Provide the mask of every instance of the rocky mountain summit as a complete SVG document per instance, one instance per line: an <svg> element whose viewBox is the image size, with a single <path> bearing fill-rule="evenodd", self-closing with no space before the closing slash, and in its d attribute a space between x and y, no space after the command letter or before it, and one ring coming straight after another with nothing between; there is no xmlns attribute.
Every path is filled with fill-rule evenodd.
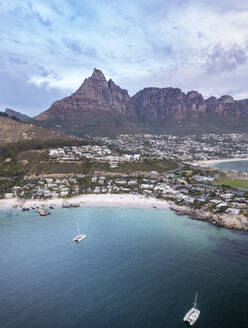
<svg viewBox="0 0 248 328"><path fill-rule="evenodd" d="M214 133L233 132L248 132L248 100L242 100L236 101L230 96L226 95L219 98L213 97L205 100L202 95L196 91L191 91L187 93L182 92L179 88L146 88L138 92L131 98L126 90L122 89L111 80L107 81L101 70L94 69L92 76L85 79L83 83L76 92L70 96L58 101L54 102L49 109L34 118L34 123L43 126L61 129L66 132L78 135L111 135L119 133L136 133L141 132L163 134L167 133L176 134Z"/></svg>
<svg viewBox="0 0 248 328"><path fill-rule="evenodd" d="M133 128L132 120L136 121L136 116L131 103L131 98L128 94L127 90L122 89L111 80L107 81L101 70L94 69L92 76L85 79L83 83L76 92L70 96L58 101L54 102L50 108L34 118L33 122L39 125L58 128L68 133L77 135L90 134L102 135L114 133L118 133L119 129L123 131L126 130L131 132Z"/></svg>
<svg viewBox="0 0 248 328"><path fill-rule="evenodd" d="M114 111L120 114L127 114L131 110L130 103L130 97L127 91L122 89L118 86L111 80L107 81L104 75L100 70L95 69L91 77L85 79L83 83L75 93L70 96L58 101L54 102L48 111L35 118L41 121L45 114L53 113L59 116L68 113L72 112L72 114L76 112L91 111L99 110L110 111Z"/></svg>

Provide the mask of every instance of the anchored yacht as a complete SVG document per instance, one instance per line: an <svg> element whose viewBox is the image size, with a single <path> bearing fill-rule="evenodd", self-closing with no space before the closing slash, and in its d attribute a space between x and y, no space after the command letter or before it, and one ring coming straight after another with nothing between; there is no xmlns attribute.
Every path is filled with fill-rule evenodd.
<svg viewBox="0 0 248 328"><path fill-rule="evenodd" d="M82 241L85 237L86 239L86 235L85 234L81 234L80 232L79 223L77 222L78 235L72 239L74 240L72 241L78 242Z"/></svg>
<svg viewBox="0 0 248 328"><path fill-rule="evenodd" d="M183 321L187 323L192 326L197 320L200 314L200 309L199 311L196 307L197 298L197 294L196 292L195 300L193 304L193 307L188 311L184 317Z"/></svg>

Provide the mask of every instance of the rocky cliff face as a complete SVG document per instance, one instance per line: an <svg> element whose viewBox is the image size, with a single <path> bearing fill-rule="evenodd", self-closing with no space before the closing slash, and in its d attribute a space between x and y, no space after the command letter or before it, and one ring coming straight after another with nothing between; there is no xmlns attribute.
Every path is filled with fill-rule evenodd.
<svg viewBox="0 0 248 328"><path fill-rule="evenodd" d="M140 117L144 117L148 119L165 119L169 116L176 120L188 119L207 118L212 114L220 116L226 116L230 115L237 116L248 115L248 100L236 101L230 96L223 96L218 99L214 97L204 100L201 94L196 91L191 91L186 94L177 88L165 88L161 89L157 88L147 88L140 91L132 98L136 111Z"/></svg>
<svg viewBox="0 0 248 328"><path fill-rule="evenodd" d="M177 88L165 88L161 89L157 88L147 88L140 91L135 95L133 97L133 103L137 113L141 117L148 119L160 119L164 120L169 116L176 120L180 120L188 116L195 117L199 117L200 114L206 112L206 105L202 96L196 91L192 91L186 94Z"/></svg>
<svg viewBox="0 0 248 328"><path fill-rule="evenodd" d="M70 96L58 101L54 102L47 112L36 117L37 120L42 120L49 117L47 114L54 116L57 116L62 119L69 115L78 115L81 111L82 115L86 111L113 111L119 114L127 114L131 113L130 98L127 91L119 87L111 80L107 81L101 70L94 69L92 76L85 79L83 83L77 91Z"/></svg>
<svg viewBox="0 0 248 328"><path fill-rule="evenodd" d="M70 96L61 100L54 102L50 108L35 118L35 122L40 125L59 128L68 133L76 134L107 135L119 133L138 133L138 132L184 134L197 133L248 132L248 100L235 101L232 97L226 95L219 98L212 97L205 100L199 92L193 91L186 93L177 88L146 88L140 91L132 97L129 96L127 91L119 87L111 80L107 81L101 70L94 69L92 76L86 79L77 91Z"/></svg>

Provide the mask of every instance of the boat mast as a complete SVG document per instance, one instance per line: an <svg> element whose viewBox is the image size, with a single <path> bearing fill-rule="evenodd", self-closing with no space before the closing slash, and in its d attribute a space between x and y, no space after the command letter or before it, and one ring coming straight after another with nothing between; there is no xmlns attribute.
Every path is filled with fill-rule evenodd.
<svg viewBox="0 0 248 328"><path fill-rule="evenodd" d="M197 298L197 293L196 291L195 300L193 304L193 307L196 308Z"/></svg>
<svg viewBox="0 0 248 328"><path fill-rule="evenodd" d="M79 223L77 222L78 235L80 235L80 232Z"/></svg>

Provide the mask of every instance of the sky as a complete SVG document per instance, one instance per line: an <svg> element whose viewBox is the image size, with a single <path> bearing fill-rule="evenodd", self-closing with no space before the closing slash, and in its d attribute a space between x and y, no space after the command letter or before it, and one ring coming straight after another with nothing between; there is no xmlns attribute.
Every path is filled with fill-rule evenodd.
<svg viewBox="0 0 248 328"><path fill-rule="evenodd" d="M240 0L125 0L0 0L0 111L8 107L33 116L48 108L52 102L69 95L81 85L85 78L91 75L94 67L101 69L107 79L112 79L121 87L128 90L130 96L146 87L179 87L185 92L197 89L205 98L227 94L231 95L236 99L248 98L248 0Z"/></svg>

